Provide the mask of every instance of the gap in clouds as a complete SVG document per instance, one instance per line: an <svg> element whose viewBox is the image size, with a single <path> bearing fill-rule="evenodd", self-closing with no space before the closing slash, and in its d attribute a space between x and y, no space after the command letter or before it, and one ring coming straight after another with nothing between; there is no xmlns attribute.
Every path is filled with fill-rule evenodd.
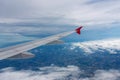
<svg viewBox="0 0 120 80"><path fill-rule="evenodd" d="M12 45L19 44L25 42L32 41L30 40L35 40L37 38L33 37L30 37L24 36L20 34L16 33L0 33L0 48L7 47Z"/></svg>

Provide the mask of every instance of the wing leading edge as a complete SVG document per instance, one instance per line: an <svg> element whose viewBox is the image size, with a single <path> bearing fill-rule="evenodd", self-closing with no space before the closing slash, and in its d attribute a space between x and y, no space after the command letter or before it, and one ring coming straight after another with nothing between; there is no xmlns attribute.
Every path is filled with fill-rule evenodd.
<svg viewBox="0 0 120 80"><path fill-rule="evenodd" d="M27 53L27 51L37 47L40 46L47 44L56 43L60 43L61 41L59 39L69 35L75 32L76 30L76 33L80 34L80 29L81 31L82 26L78 28L74 31L71 31L62 33L55 35L44 38L29 42L21 44L14 46L9 47L1 49L0 50L0 60L4 59L8 59L6 58L10 59L13 58L11 59L16 59L19 58L17 59L24 58L31 58L33 55L30 53L31 54Z"/></svg>

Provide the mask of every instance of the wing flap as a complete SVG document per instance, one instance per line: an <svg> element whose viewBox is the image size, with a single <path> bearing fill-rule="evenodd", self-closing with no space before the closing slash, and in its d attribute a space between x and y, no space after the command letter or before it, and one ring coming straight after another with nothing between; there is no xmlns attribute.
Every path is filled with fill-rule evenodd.
<svg viewBox="0 0 120 80"><path fill-rule="evenodd" d="M18 54L8 58L9 59L25 59L34 57L35 55L31 53L27 52L23 52L23 53Z"/></svg>
<svg viewBox="0 0 120 80"><path fill-rule="evenodd" d="M53 41L49 43L48 44L48 45L57 44L63 44L65 42L61 40L56 40L54 41Z"/></svg>

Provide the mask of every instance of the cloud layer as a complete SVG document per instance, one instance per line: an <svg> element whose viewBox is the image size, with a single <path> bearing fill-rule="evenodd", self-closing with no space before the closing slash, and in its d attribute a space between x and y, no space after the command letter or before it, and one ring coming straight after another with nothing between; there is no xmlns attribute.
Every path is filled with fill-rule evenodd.
<svg viewBox="0 0 120 80"><path fill-rule="evenodd" d="M19 32L23 33L25 32L30 34L31 33L38 33L42 31L51 32L65 31L69 29L69 30L73 30L76 26L80 26L81 25L85 26L84 30L94 28L101 28L111 27L118 28L120 24L120 9L119 11L120 5L120 0L70 0L50 0L52 1L46 0L9 0L0 0L0 32L13 32L17 33Z"/></svg>
<svg viewBox="0 0 120 80"><path fill-rule="evenodd" d="M1 70L0 71L0 79L3 80L1 79L8 80L49 80L47 79L52 80L119 80L120 78L120 71L118 70L99 70L95 71L93 76L89 77L80 77L81 74L85 74L83 70L81 70L76 66L59 67L57 67L59 66L50 66L46 67L41 67L40 66L39 71L25 70L23 70L17 71L12 68L5 68Z"/></svg>
<svg viewBox="0 0 120 80"><path fill-rule="evenodd" d="M72 1L66 0L50 0L52 1L46 0L11 0L12 1L6 0L1 0L0 3L0 12L1 10L0 17L0 22L25 22L27 18L27 21L31 21L31 20L35 22L51 23L68 24L72 24L77 25L82 24L87 25L104 24L119 23L120 19L120 13L119 15L120 9L119 11L120 5L119 6L120 2L119 0L96 0L98 1L92 0L70 0Z"/></svg>
<svg viewBox="0 0 120 80"><path fill-rule="evenodd" d="M84 50L84 52L89 53L95 53L99 51L102 52L106 51L112 54L116 54L118 50L119 52L120 50L120 44L119 46L120 42L120 39L106 39L104 40L99 40L93 41L89 41L78 43L80 42L76 43L73 43L71 49L72 50L78 47Z"/></svg>
<svg viewBox="0 0 120 80"><path fill-rule="evenodd" d="M77 78L77 76L79 73L80 72L78 67L74 66L61 67L53 66L55 67L51 66L50 66L48 67L43 67L39 68L39 71L24 70L18 71L13 70L15 69L9 68L8 68L1 70L0 77L0 79L9 80L49 80L47 79L52 80L59 80L57 79L62 80L66 80L66 77L69 76Z"/></svg>

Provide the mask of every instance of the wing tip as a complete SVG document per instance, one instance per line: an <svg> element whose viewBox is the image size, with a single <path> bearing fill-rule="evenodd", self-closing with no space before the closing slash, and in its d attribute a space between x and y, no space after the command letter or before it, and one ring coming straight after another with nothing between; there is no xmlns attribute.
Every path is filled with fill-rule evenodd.
<svg viewBox="0 0 120 80"><path fill-rule="evenodd" d="M76 33L80 35L81 33L81 29L84 27L82 26L78 27L80 28L75 29Z"/></svg>

